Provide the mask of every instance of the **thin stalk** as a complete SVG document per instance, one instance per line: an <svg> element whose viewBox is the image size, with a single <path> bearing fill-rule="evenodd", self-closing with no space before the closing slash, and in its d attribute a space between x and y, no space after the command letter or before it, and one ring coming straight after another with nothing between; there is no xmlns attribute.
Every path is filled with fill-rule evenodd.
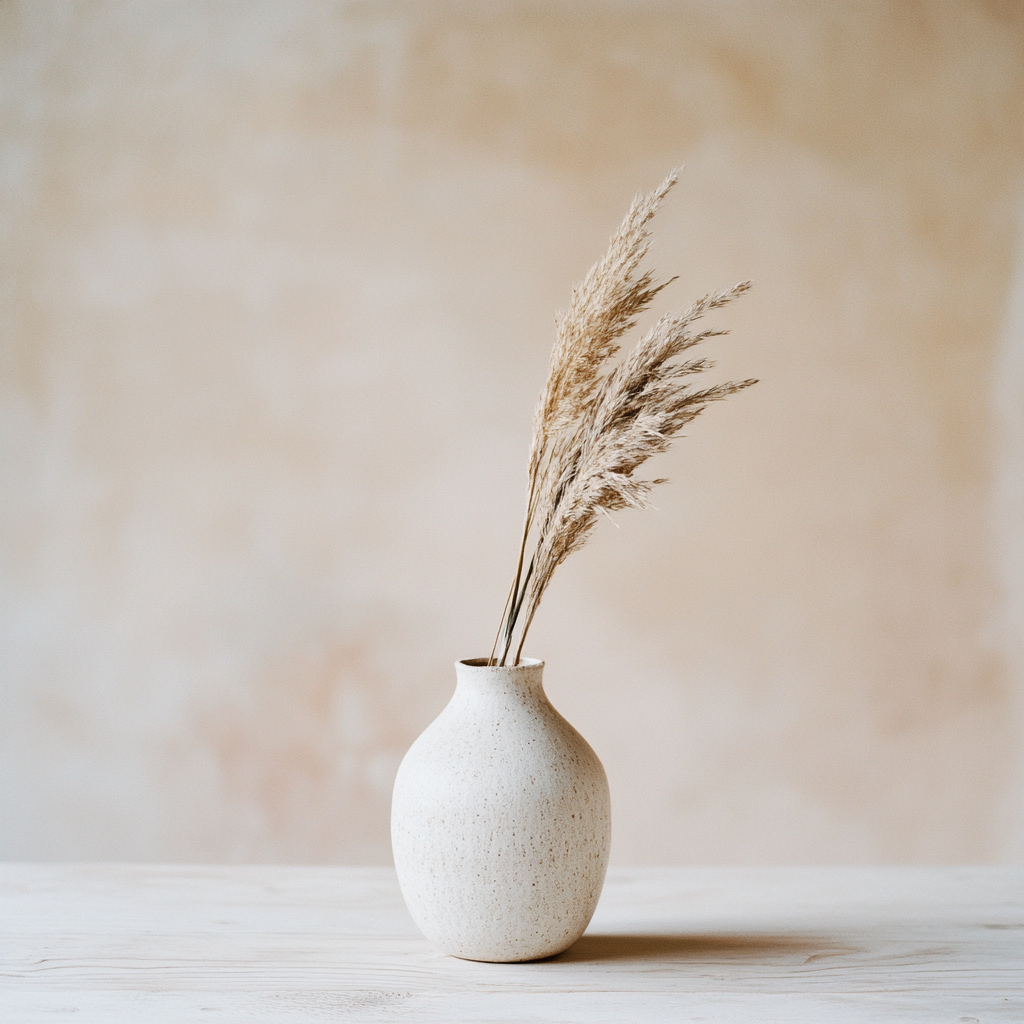
<svg viewBox="0 0 1024 1024"><path fill-rule="evenodd" d="M527 620L520 637L520 641L516 652L514 664L520 663L523 648L525 643L526 636L535 615L539 602L535 602L532 606Z"/></svg>
<svg viewBox="0 0 1024 1024"><path fill-rule="evenodd" d="M535 555L531 560L524 577L517 598L506 622L505 639L505 644L499 664L504 667L508 653L511 646L515 625L518 620L524 600L528 592L529 586L535 567Z"/></svg>
<svg viewBox="0 0 1024 1024"><path fill-rule="evenodd" d="M488 661L489 666L495 664L495 657L499 641L505 622L505 618L512 600L515 588L514 582L507 596L500 623L492 647Z"/></svg>
<svg viewBox="0 0 1024 1024"><path fill-rule="evenodd" d="M514 606L518 595L525 555L525 550L532 525L532 521L535 510L538 471L541 461L539 457L530 472L530 484L527 497L527 505L525 515L520 547L514 579L505 603L502 615L492 648L490 660L494 660L501 635L503 631L509 632L509 626L506 620L510 609L510 604Z"/></svg>

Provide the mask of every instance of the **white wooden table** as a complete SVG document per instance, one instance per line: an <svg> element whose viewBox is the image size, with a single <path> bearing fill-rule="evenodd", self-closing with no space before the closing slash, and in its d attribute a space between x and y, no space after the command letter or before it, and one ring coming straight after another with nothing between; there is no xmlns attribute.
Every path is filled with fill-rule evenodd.
<svg viewBox="0 0 1024 1024"><path fill-rule="evenodd" d="M405 909L390 868L227 866L2 865L0 910L3 956L0 1019L6 1024L37 1022L289 1021L572 1022L820 1022L825 1021L1024 1022L1024 872L1009 868L624 869L612 872L588 934L568 952L544 962L501 966L440 957L420 936Z"/></svg>

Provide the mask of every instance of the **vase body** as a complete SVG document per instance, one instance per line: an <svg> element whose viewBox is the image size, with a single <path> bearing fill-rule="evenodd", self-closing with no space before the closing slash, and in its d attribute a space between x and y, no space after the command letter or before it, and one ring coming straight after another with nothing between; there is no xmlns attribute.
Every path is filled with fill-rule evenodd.
<svg viewBox="0 0 1024 1024"><path fill-rule="evenodd" d="M558 954L578 939L591 919L604 882L610 843L610 802L607 781L601 762L585 740L549 703L542 686L543 661L527 660L514 667L490 667L482 660L456 664L457 686L450 703L409 749L397 773L392 806L392 845L400 886L415 923L441 952L468 959L508 963Z"/></svg>

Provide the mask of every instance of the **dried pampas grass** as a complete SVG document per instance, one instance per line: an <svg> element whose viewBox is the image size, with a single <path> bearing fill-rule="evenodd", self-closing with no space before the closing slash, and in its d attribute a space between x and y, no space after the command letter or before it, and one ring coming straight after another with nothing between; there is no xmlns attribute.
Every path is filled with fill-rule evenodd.
<svg viewBox="0 0 1024 1024"><path fill-rule="evenodd" d="M491 663L505 665L514 644L516 665L537 609L556 568L588 540L599 515L630 507L648 507L651 488L665 480L639 480L632 473L650 457L668 450L672 438L711 402L722 399L757 381L730 382L703 389L690 389L689 378L714 365L705 358L674 360L704 340L728 332L716 330L690 331L699 319L749 290L749 282L703 297L683 313L662 317L621 361L607 368L619 349L618 340L635 325L639 315L671 280L656 286L650 272L637 273L650 244L649 223L678 178L673 171L657 189L636 198L603 257L573 291L568 310L556 317L557 337L551 358L548 378L536 408L528 468L527 504L517 568L491 653Z"/></svg>

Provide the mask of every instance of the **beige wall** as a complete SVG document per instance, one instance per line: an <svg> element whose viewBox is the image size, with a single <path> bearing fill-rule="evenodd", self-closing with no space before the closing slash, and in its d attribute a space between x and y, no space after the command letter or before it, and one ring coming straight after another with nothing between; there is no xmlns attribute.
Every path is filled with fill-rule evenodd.
<svg viewBox="0 0 1024 1024"><path fill-rule="evenodd" d="M404 750L449 697L454 660L488 650L514 564L530 418L553 336L551 317L601 250L633 194L685 162L682 180L657 223L653 266L680 275L662 309L750 276L756 291L718 319L734 332L714 345L720 378L755 375L762 383L702 417L660 468L659 512L624 516L560 570L531 635L530 652L546 658L549 695L604 758L613 789L617 862L981 861L1024 858L1024 234L1024 39L1020 3L340 4L146 2L0 5L0 120L2 367L0 857L387 861L389 786Z"/></svg>

